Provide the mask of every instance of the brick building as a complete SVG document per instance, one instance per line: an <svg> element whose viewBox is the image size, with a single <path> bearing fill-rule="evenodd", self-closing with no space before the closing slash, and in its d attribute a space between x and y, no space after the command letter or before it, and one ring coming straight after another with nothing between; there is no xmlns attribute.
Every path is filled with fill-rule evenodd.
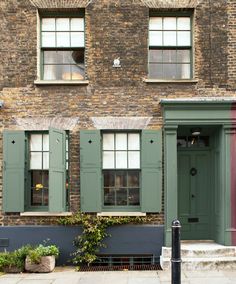
<svg viewBox="0 0 236 284"><path fill-rule="evenodd" d="M140 239L135 243L133 238L137 233L136 229L129 228L129 234L121 227L119 233L134 246L132 253L119 239L123 254L158 254L162 245L170 245L170 222L178 216L182 224L182 238L189 240L213 240L224 245L236 245L236 174L234 166L236 130L235 98L236 77L235 20L236 4L234 0L205 1L201 0L125 0L50 0L3 0L0 5L1 47L0 51L1 149L1 206L2 244L6 238L12 248L16 243L11 238L17 231L22 237L29 227L33 236L39 226L45 225L46 231L51 230L60 216L66 216L78 211L89 212L100 215L128 215L143 216L151 214L155 223L139 227ZM149 242L145 237L147 229L152 239L159 238L154 248L144 248ZM110 248L109 252L114 254L117 248Z"/></svg>

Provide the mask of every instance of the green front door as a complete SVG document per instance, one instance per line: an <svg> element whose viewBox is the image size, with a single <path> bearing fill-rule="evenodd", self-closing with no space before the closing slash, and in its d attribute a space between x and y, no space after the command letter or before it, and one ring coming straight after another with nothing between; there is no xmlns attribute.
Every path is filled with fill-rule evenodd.
<svg viewBox="0 0 236 284"><path fill-rule="evenodd" d="M182 225L181 234L182 239L188 240L211 239L211 182L210 155L209 151L190 150L188 151L178 151L178 216Z"/></svg>

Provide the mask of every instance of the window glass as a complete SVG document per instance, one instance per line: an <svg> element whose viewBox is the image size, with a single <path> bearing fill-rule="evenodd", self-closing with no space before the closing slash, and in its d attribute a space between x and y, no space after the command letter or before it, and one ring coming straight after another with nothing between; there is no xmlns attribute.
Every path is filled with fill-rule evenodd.
<svg viewBox="0 0 236 284"><path fill-rule="evenodd" d="M71 47L83 47L84 45L84 33L82 32L74 32L72 33L71 34Z"/></svg>
<svg viewBox="0 0 236 284"><path fill-rule="evenodd" d="M30 147L31 151L41 151L42 149L42 135L40 134L41 135L36 134L32 134L30 138Z"/></svg>
<svg viewBox="0 0 236 284"><path fill-rule="evenodd" d="M191 29L190 24L190 18L188 17L180 17L178 18L177 19L177 29L180 30L189 30Z"/></svg>
<svg viewBox="0 0 236 284"><path fill-rule="evenodd" d="M162 18L158 17L151 17L150 20L149 24L150 30L162 30Z"/></svg>
<svg viewBox="0 0 236 284"><path fill-rule="evenodd" d="M123 134L116 134L116 150L127 150L127 134L125 133L121 133Z"/></svg>
<svg viewBox="0 0 236 284"><path fill-rule="evenodd" d="M115 166L114 156L114 152L110 151L104 151L103 154L103 168L106 169L114 168Z"/></svg>
<svg viewBox="0 0 236 284"><path fill-rule="evenodd" d="M137 133L129 133L128 136L128 150L140 150L140 135Z"/></svg>
<svg viewBox="0 0 236 284"><path fill-rule="evenodd" d="M33 169L42 169L42 154L37 152L31 152L30 159L30 168Z"/></svg>
<svg viewBox="0 0 236 284"><path fill-rule="evenodd" d="M57 47L70 47L70 34L67 32L58 32L57 35Z"/></svg>
<svg viewBox="0 0 236 284"><path fill-rule="evenodd" d="M127 152L121 151L117 151L116 154L116 168L127 168Z"/></svg>
<svg viewBox="0 0 236 284"><path fill-rule="evenodd" d="M102 138L103 144L102 148L103 150L103 174L104 196L104 206L140 206L139 187L139 176L140 162L140 133L104 133Z"/></svg>
<svg viewBox="0 0 236 284"><path fill-rule="evenodd" d="M164 41L163 39L164 45L165 46L175 46L176 44L176 32L170 31L164 31L163 33Z"/></svg>
<svg viewBox="0 0 236 284"><path fill-rule="evenodd" d="M41 44L42 64L42 79L47 80L83 80L85 76L85 72L84 70L85 66L84 61L84 48L85 44L84 37L84 18L64 18L60 17L58 18L42 18Z"/></svg>
<svg viewBox="0 0 236 284"><path fill-rule="evenodd" d="M114 150L114 134L103 134L103 150Z"/></svg>
<svg viewBox="0 0 236 284"><path fill-rule="evenodd" d="M57 18L56 21L56 27L57 31L69 31L70 29L70 22L68 18Z"/></svg>
<svg viewBox="0 0 236 284"><path fill-rule="evenodd" d="M84 31L84 19L82 18L72 18L71 21L71 31Z"/></svg>
<svg viewBox="0 0 236 284"><path fill-rule="evenodd" d="M150 17L149 28L149 78L158 79L165 79L169 80L174 79L191 79L191 18L189 17L176 17Z"/></svg>
<svg viewBox="0 0 236 284"><path fill-rule="evenodd" d="M55 47L56 43L56 39L55 34L56 36L55 32L42 32L42 47Z"/></svg>
<svg viewBox="0 0 236 284"><path fill-rule="evenodd" d="M174 17L164 17L163 20L163 30L176 30L176 18Z"/></svg>
<svg viewBox="0 0 236 284"><path fill-rule="evenodd" d="M42 31L55 31L55 19L53 18L43 18L42 21Z"/></svg>
<svg viewBox="0 0 236 284"><path fill-rule="evenodd" d="M129 151L128 154L128 168L140 168L140 152L138 151Z"/></svg>

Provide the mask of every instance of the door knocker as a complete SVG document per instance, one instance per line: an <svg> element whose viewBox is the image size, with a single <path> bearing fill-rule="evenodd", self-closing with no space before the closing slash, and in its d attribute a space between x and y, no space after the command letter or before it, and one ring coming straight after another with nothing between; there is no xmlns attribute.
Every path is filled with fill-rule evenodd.
<svg viewBox="0 0 236 284"><path fill-rule="evenodd" d="M197 169L195 168L191 168L190 170L190 174L193 176L195 176L197 173Z"/></svg>

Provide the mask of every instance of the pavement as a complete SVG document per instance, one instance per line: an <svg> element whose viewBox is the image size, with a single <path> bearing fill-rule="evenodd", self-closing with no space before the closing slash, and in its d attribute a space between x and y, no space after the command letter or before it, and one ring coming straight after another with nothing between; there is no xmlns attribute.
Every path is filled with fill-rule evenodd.
<svg viewBox="0 0 236 284"><path fill-rule="evenodd" d="M76 272L74 268L65 267L67 268L57 268L53 273L32 273L10 274L5 274L0 277L0 284L164 284L171 283L170 271L113 271L91 272ZM181 278L181 284L236 284L236 271L221 271L182 271Z"/></svg>

